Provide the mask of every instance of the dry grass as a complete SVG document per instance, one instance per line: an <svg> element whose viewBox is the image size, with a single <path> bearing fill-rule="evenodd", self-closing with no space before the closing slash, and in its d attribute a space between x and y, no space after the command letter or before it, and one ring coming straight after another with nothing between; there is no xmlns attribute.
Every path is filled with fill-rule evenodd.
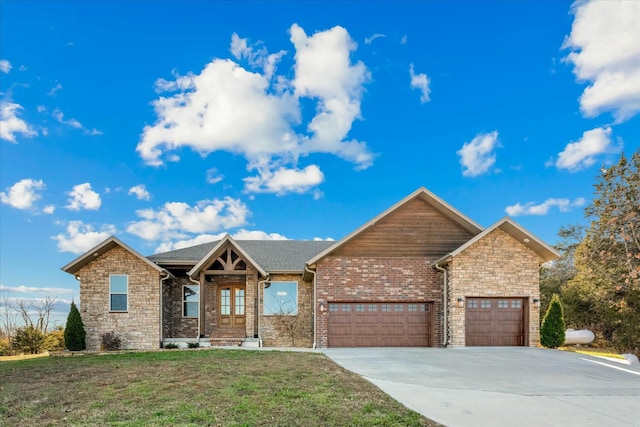
<svg viewBox="0 0 640 427"><path fill-rule="evenodd" d="M433 426L437 424L402 406L370 383L336 365L322 354L306 353L227 350L194 350L60 357L0 363L0 425L127 425L142 426L167 425L254 426Z"/></svg>

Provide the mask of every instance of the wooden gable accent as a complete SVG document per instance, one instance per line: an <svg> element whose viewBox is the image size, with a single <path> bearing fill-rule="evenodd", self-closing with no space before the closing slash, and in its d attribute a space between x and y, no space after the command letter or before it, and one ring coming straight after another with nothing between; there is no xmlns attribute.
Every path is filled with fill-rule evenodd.
<svg viewBox="0 0 640 427"><path fill-rule="evenodd" d="M351 240L335 250L331 255L342 256L384 256L388 257L405 256L439 256L452 251L475 236L467 230L420 197L416 197L373 224Z"/></svg>
<svg viewBox="0 0 640 427"><path fill-rule="evenodd" d="M233 272L237 274L252 273L252 271L247 262L241 254L239 254L231 244L227 244L222 249L215 257L211 259L209 264L205 271L205 274L228 274Z"/></svg>

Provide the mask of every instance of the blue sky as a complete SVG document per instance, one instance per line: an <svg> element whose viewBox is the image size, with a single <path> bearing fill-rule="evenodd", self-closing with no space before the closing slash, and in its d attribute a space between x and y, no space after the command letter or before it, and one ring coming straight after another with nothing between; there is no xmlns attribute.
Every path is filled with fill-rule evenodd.
<svg viewBox="0 0 640 427"><path fill-rule="evenodd" d="M357 2L78 2L1 2L0 7L0 294L9 299L56 296L63 323L71 298L78 299L78 282L59 268L113 233L144 255L218 238L226 232L237 238L339 239L418 188L425 187L486 228L507 214L552 245L562 224L584 223L583 209L592 197L594 179L601 167L640 147L640 2L435 1Z"/></svg>

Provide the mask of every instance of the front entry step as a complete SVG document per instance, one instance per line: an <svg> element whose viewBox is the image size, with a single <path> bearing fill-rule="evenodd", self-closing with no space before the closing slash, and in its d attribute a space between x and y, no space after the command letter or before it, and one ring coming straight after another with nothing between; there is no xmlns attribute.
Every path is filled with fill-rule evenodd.
<svg viewBox="0 0 640 427"><path fill-rule="evenodd" d="M260 339L258 338L245 338L242 343L242 347L255 348L261 347L260 346Z"/></svg>

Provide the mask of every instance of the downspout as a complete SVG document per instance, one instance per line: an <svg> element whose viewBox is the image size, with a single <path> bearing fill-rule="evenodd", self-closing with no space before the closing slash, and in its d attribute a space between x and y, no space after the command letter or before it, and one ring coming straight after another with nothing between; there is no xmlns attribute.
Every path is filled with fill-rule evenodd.
<svg viewBox="0 0 640 427"><path fill-rule="evenodd" d="M264 280L258 282L257 308L257 314L256 312L257 319L258 335L259 343L259 347L262 347L262 339L260 325L260 316L261 318L260 306L261 290L264 296L264 292L263 288L264 284L270 281L270 275L268 272Z"/></svg>
<svg viewBox="0 0 640 427"><path fill-rule="evenodd" d="M199 281L194 280L191 276L187 275L188 279L192 282L196 284L198 284L200 290L199 294L198 317L198 321L197 334L196 339L198 343L200 342L201 320L202 301L201 301L204 289L202 285Z"/></svg>
<svg viewBox="0 0 640 427"><path fill-rule="evenodd" d="M317 344L317 331L316 333L317 325L317 309L316 311L317 303L316 277L315 271L309 269L305 263L305 271L313 275L313 341L312 348L316 350Z"/></svg>
<svg viewBox="0 0 640 427"><path fill-rule="evenodd" d="M439 271L443 272L443 325L443 346L447 348L448 342L448 283L447 270L436 263L434 266Z"/></svg>
<svg viewBox="0 0 640 427"><path fill-rule="evenodd" d="M160 345L162 348L163 342L163 310L164 312L163 303L163 289L164 281L172 277L172 274L168 271L163 269L163 270L166 274L166 276L161 278L160 281L160 317Z"/></svg>

